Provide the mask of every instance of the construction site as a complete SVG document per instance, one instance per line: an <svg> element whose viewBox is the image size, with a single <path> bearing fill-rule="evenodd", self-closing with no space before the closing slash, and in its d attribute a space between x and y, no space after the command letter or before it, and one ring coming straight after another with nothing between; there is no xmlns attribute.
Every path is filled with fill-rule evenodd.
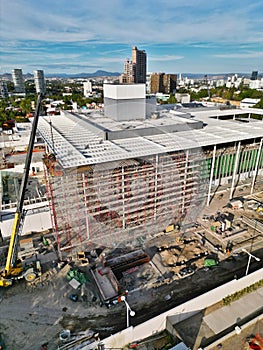
<svg viewBox="0 0 263 350"><path fill-rule="evenodd" d="M236 187L241 181L249 180L251 193L253 193L256 177L262 175L263 160L262 147L262 122L253 119L243 110L183 111L165 110L142 120L115 120L116 115L110 117L97 113L79 114L63 112L61 116L42 117L39 122L39 131L47 147L47 154L44 160L46 168L47 196L49 200L52 216L53 228L57 235L58 247L61 255L101 245L102 239L105 246L115 246L117 242L131 241L141 236L160 232L172 225L181 227L193 224L204 205L208 205L213 195L221 185L226 185L230 187L229 199L233 198Z"/></svg>
<svg viewBox="0 0 263 350"><path fill-rule="evenodd" d="M36 255L42 266L42 271L34 281L19 282L3 292L1 306L7 315L1 323L1 333L12 349L35 349L46 340L50 349L76 349L58 336L64 329L71 329L71 333L85 332L88 328L95 331L91 335L82 333L83 343L91 338L98 345L98 332L101 339L124 328L123 323L116 314L125 319L125 311L120 302L124 296L139 311L134 318L134 325L143 322L171 306L192 298L225 282L244 274L247 260L246 250L262 259L263 253L263 197L262 193L263 169L263 127L262 120L253 119L253 115L263 116L263 110L249 110L206 108L180 109L162 109L157 112L147 111L145 99L141 99L143 113L137 118L122 117L124 100L119 106L117 98L113 98L104 113L91 111L84 113L63 112L59 115L39 118L38 132L45 145L45 153L43 158L44 170L38 176L43 176L50 213L52 227L44 232L35 232L33 236L24 231L20 243L20 258L25 250L30 250L29 254ZM20 342L12 338L10 326L15 310L11 305L18 292L22 295L26 303L17 311L20 316L14 323ZM260 268L260 263L251 261L251 271ZM33 335L24 331L30 326L34 317ZM28 315L26 320L22 321L23 312ZM132 109L132 97L128 106ZM210 279L211 273L218 277ZM6 245L1 250L4 254Z"/></svg>

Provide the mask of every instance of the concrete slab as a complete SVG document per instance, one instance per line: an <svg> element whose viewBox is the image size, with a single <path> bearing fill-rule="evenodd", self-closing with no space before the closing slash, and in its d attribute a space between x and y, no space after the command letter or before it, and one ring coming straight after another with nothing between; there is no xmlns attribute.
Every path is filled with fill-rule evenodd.
<svg viewBox="0 0 263 350"><path fill-rule="evenodd" d="M80 286L80 282L78 282L74 277L69 283L71 287L74 287L72 288L76 289Z"/></svg>

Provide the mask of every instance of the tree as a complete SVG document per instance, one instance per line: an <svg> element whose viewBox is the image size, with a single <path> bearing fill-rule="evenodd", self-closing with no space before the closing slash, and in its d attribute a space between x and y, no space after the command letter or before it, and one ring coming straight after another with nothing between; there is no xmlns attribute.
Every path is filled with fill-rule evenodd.
<svg viewBox="0 0 263 350"><path fill-rule="evenodd" d="M167 99L167 103L172 104L174 104L178 102L174 95L172 94L170 94L170 96L168 100Z"/></svg>
<svg viewBox="0 0 263 350"><path fill-rule="evenodd" d="M258 103L254 106L254 108L258 108L263 109L263 96Z"/></svg>
<svg viewBox="0 0 263 350"><path fill-rule="evenodd" d="M25 97L27 98L22 99L20 103L20 107L22 110L22 114L25 115L30 112L32 111L31 100L31 98L29 97Z"/></svg>

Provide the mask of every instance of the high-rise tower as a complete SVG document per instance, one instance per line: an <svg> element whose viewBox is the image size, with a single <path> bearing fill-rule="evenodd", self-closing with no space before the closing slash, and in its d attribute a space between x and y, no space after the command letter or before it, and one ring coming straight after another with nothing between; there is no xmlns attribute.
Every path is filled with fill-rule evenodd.
<svg viewBox="0 0 263 350"><path fill-rule="evenodd" d="M250 79L253 80L257 80L258 78L258 71L252 71L252 74Z"/></svg>
<svg viewBox="0 0 263 350"><path fill-rule="evenodd" d="M25 86L22 71L22 69L13 69L12 72L12 77L14 85L15 91L17 93L25 93Z"/></svg>
<svg viewBox="0 0 263 350"><path fill-rule="evenodd" d="M138 50L136 46L133 46L132 51L132 63L133 63L135 68L134 77L135 78L134 81L136 83L146 83L146 52L143 50Z"/></svg>
<svg viewBox="0 0 263 350"><path fill-rule="evenodd" d="M34 73L34 78L36 90L37 93L41 93L44 94L46 90L45 80L44 77L44 71L42 70L35 70Z"/></svg>
<svg viewBox="0 0 263 350"><path fill-rule="evenodd" d="M120 76L120 83L132 84L135 83L146 83L146 52L143 50L138 50L136 46L135 45L132 49L132 60L127 59L124 64L124 72L125 73Z"/></svg>
<svg viewBox="0 0 263 350"><path fill-rule="evenodd" d="M133 84L134 82L134 75L135 69L134 65L131 60L127 59L124 64L124 74L121 74L120 79L120 83L125 84Z"/></svg>

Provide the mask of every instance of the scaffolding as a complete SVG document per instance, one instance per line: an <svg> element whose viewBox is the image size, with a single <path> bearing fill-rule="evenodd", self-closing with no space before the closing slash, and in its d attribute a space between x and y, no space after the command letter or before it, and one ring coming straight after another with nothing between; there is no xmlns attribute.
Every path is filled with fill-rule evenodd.
<svg viewBox="0 0 263 350"><path fill-rule="evenodd" d="M132 241L139 236L158 233L163 231L170 225L184 225L194 223L203 206L204 201L210 200L211 192L211 185L229 176L234 187L236 179L236 174L245 173L249 176L257 168L262 168L263 157L261 151L261 142L253 145L239 145L239 148L228 146L217 148L204 154L197 149L174 152L133 159L129 159L86 166L62 169L56 161L56 166L58 170L54 172L54 166L46 162L46 172L47 196L49 200L52 217L53 228L57 235L58 248L62 255L71 254L76 251L91 249L97 246L114 247L120 243Z"/></svg>
<svg viewBox="0 0 263 350"><path fill-rule="evenodd" d="M54 174L53 167L46 163L46 171L47 195L51 204L52 219L53 227L57 235L58 247L62 255L100 245L107 246L113 246L120 242L129 241L140 235L162 232L169 225L181 224L187 219L194 222L193 211L196 215L200 199L204 197L204 193L200 189L200 155L198 150L190 150L135 159L129 159L69 169L65 169L61 172Z"/></svg>
<svg viewBox="0 0 263 350"><path fill-rule="evenodd" d="M195 121L192 130L186 125L176 128L177 121L165 116L142 125L137 121L126 122L117 124L101 115L84 116L67 113L61 117L53 117L52 124L45 118L40 119L40 130L48 150L54 153L45 156L47 193L52 213L53 228L57 235L58 248L62 255L99 246L114 247L120 244L133 244L140 237L162 232L171 225L183 226L194 223L205 202L209 204L216 187L224 183L232 184L231 196L237 184L242 177L252 178L251 192L253 189L257 175L262 173L263 164L262 141L262 123L253 121L250 125L223 121L216 121L204 116L204 120L209 125L201 128ZM140 126L144 136L138 136L137 131Z"/></svg>

